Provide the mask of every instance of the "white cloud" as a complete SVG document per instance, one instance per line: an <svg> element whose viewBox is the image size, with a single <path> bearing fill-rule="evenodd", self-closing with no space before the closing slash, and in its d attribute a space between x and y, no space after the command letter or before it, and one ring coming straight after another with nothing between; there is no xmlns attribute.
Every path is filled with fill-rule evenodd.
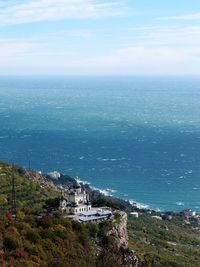
<svg viewBox="0 0 200 267"><path fill-rule="evenodd" d="M159 74L163 75L168 74L180 74L184 75L189 74L200 74L200 47L183 48L177 47L168 47L138 46L123 47L104 54L104 56L88 56L81 54L77 55L68 51L61 51L57 52L48 50L46 46L34 43L14 40L0 40L0 73L12 74L12 69L14 74L128 74L132 75L143 74L154 75Z"/></svg>
<svg viewBox="0 0 200 267"><path fill-rule="evenodd" d="M110 73L127 74L179 74L192 73L198 70L197 66L200 67L200 49L192 50L194 49L165 48L141 47L127 47L115 51L110 55L103 57L94 59L89 63L93 64L93 69L97 68L101 69Z"/></svg>
<svg viewBox="0 0 200 267"><path fill-rule="evenodd" d="M76 37L84 38L88 38L92 36L92 31L88 30L81 29L79 30L70 31L70 35Z"/></svg>
<svg viewBox="0 0 200 267"><path fill-rule="evenodd" d="M161 17L157 19L159 20L200 20L200 12L196 13L188 14L185 15L177 16Z"/></svg>
<svg viewBox="0 0 200 267"><path fill-rule="evenodd" d="M14 39L0 39L0 62L2 63L3 58L5 60L7 60L12 59L16 57L20 58L19 57L29 54L29 55L33 53L37 50L41 49L41 45L39 44L26 41L22 41Z"/></svg>
<svg viewBox="0 0 200 267"><path fill-rule="evenodd" d="M14 2L15 4L10 3L0 9L0 25L12 24L16 24L29 23L43 21L54 21L66 19L79 19L96 18L110 16L115 16L121 14L122 7L119 3L115 2L107 2L99 3L94 0L28 0L21 2Z"/></svg>
<svg viewBox="0 0 200 267"><path fill-rule="evenodd" d="M136 32L136 36L135 43L137 43L137 45L141 45L168 46L176 46L178 45L179 47L186 46L196 46L194 47L200 46L200 25L195 25L191 26L168 26L152 27L148 27L134 28L130 30Z"/></svg>
<svg viewBox="0 0 200 267"><path fill-rule="evenodd" d="M183 27L179 26L163 26L141 27L133 28L128 32L130 44L126 46L121 45L121 48L111 50L107 51L105 47L101 50L101 44L96 48L96 42L94 48L99 50L97 54L95 49L92 53L87 46L92 48L91 42L87 42L86 49L81 50L79 46L76 47L72 46L67 47L63 46L55 50L54 46L50 46L49 43L37 43L25 40L7 39L0 39L0 73L10 73L13 68L13 73L22 74L134 74L163 74L181 74L185 75L190 74L200 74L200 25ZM86 29L69 31L64 32L77 37L86 38L90 37L92 33Z"/></svg>

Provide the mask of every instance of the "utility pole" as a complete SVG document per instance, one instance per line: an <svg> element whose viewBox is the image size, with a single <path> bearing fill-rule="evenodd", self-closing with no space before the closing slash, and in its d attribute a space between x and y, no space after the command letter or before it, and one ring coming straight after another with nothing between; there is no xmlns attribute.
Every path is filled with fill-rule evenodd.
<svg viewBox="0 0 200 267"><path fill-rule="evenodd" d="M11 212L13 217L16 218L16 196L15 183L14 168L14 164L12 167L12 173L13 171L12 176L12 188L11 203Z"/></svg>

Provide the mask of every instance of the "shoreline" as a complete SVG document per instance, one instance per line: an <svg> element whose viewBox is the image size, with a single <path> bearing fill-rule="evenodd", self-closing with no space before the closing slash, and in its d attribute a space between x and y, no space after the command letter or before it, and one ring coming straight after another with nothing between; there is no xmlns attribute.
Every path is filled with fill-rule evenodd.
<svg viewBox="0 0 200 267"><path fill-rule="evenodd" d="M174 213L179 214L185 210L191 210L197 212L195 213L200 213L200 210L198 209L193 208L189 207L185 207L183 202L180 202L178 201L175 203L177 207L182 207L182 209L176 210L170 209L164 210L158 207L153 207L149 204L144 203L136 201L136 200L129 199L125 199L121 197L120 197L110 194L118 191L112 189L106 190L108 189L101 189L94 186L89 182L86 180L82 180L78 177L79 182L83 184L84 185L86 185L91 188L90 189L95 191L99 191L102 195L110 197L114 199L117 199L128 202L134 208L141 210L151 211L159 213ZM76 179L75 177L74 179Z"/></svg>
<svg viewBox="0 0 200 267"><path fill-rule="evenodd" d="M154 208L150 206L152 205L142 203L134 200L124 199L120 197L116 196L112 196L114 195L110 194L116 192L116 190L108 189L101 189L94 186L89 182L85 180L81 180L78 176L77 178L76 177L72 179L76 179L84 186L86 186L90 188L90 190L94 191L98 191L101 194L106 197L110 197L111 198L116 199L127 202L134 208L132 209L136 209L140 211L144 211L148 212L149 211L157 213L164 213L162 214L168 213L172 213L179 214L184 210L188 210L191 208L184 208L181 210L163 210L159 208ZM200 212L192 209L190 209L198 213ZM176 205L184 207L182 206L184 205Z"/></svg>

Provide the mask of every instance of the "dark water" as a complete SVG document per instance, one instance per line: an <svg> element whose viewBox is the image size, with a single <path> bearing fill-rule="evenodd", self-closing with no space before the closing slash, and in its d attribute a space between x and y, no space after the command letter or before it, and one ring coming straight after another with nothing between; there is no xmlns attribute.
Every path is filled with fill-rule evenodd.
<svg viewBox="0 0 200 267"><path fill-rule="evenodd" d="M159 208L163 210L180 210L189 207L200 211L200 79L194 78L135 78L125 77L77 78L13 78L0 78L0 159L27 167L30 159L32 168L44 171L57 170L73 176L79 175L82 180L86 180L96 187L103 189L110 188L117 191L112 194L120 197L149 205L153 208Z"/></svg>

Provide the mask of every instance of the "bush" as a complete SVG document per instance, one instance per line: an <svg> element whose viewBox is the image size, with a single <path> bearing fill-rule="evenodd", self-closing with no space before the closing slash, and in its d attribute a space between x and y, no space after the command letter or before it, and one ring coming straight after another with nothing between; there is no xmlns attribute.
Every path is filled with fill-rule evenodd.
<svg viewBox="0 0 200 267"><path fill-rule="evenodd" d="M5 249L7 249L9 251L16 250L14 249L20 248L21 244L19 240L10 236L5 236L4 239L4 245Z"/></svg>
<svg viewBox="0 0 200 267"><path fill-rule="evenodd" d="M98 233L99 229L98 225L93 223L89 223L88 225L87 223L87 226L89 233L91 237L96 238Z"/></svg>
<svg viewBox="0 0 200 267"><path fill-rule="evenodd" d="M28 229L30 230L27 230L26 234L26 238L33 243L34 243L38 242L41 238L39 234L35 231L37 230Z"/></svg>
<svg viewBox="0 0 200 267"><path fill-rule="evenodd" d="M44 228L48 228L52 226L53 225L52 218L48 216L45 216L40 219L39 220L38 218L37 225L43 227Z"/></svg>

